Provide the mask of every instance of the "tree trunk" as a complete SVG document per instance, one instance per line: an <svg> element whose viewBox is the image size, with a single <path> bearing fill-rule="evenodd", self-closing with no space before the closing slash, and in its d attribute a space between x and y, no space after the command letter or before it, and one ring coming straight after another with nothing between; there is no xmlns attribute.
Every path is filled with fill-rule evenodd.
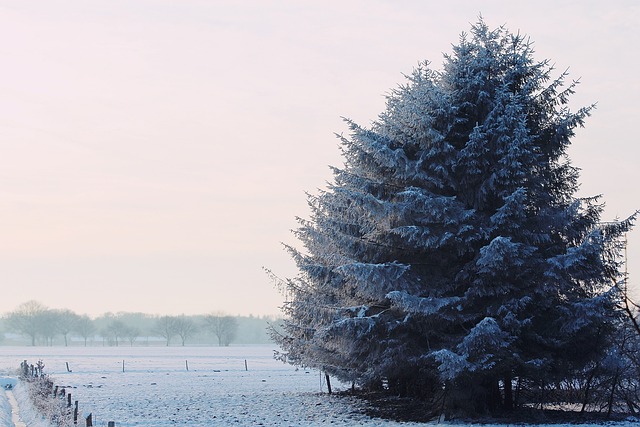
<svg viewBox="0 0 640 427"><path fill-rule="evenodd" d="M506 374L504 380L504 400L503 405L505 410L509 411L513 410L514 406L512 380L511 374Z"/></svg>
<svg viewBox="0 0 640 427"><path fill-rule="evenodd" d="M486 395L485 404L487 409L491 412L493 412L500 407L501 400L501 396L497 379L489 379L484 382L484 387ZM482 412L483 408L477 407L475 410L478 412ZM481 403L480 398L478 403Z"/></svg>
<svg viewBox="0 0 640 427"><path fill-rule="evenodd" d="M607 418L608 419L612 413L612 409L615 391L616 386L619 378L619 370L618 368L612 382L611 390L608 403Z"/></svg>
<svg viewBox="0 0 640 427"><path fill-rule="evenodd" d="M596 372L597 366L591 371L586 383L585 388L584 397L582 407L580 412L583 413L585 412L588 403L591 386L591 383L594 377Z"/></svg>

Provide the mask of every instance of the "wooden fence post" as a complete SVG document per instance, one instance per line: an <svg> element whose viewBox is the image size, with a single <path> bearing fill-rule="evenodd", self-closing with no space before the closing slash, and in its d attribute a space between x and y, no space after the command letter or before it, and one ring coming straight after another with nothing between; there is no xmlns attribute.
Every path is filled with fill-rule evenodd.
<svg viewBox="0 0 640 427"><path fill-rule="evenodd" d="M93 427L92 416L91 412L86 418L85 423L86 423L85 426L88 427Z"/></svg>
<svg viewBox="0 0 640 427"><path fill-rule="evenodd" d="M185 360L186 371L189 371L188 360Z"/></svg>
<svg viewBox="0 0 640 427"><path fill-rule="evenodd" d="M67 407L71 407L71 393L68 393L67 396Z"/></svg>
<svg viewBox="0 0 640 427"><path fill-rule="evenodd" d="M327 385L328 390L328 394L332 394L332 390L330 381L330 377L329 374L325 373L325 377Z"/></svg>
<svg viewBox="0 0 640 427"><path fill-rule="evenodd" d="M78 403L79 403L76 399L75 404L74 413L73 417L74 425L78 424L77 423L78 417Z"/></svg>
<svg viewBox="0 0 640 427"><path fill-rule="evenodd" d="M109 421L108 423L108 427L115 427L115 422L113 421Z"/></svg>

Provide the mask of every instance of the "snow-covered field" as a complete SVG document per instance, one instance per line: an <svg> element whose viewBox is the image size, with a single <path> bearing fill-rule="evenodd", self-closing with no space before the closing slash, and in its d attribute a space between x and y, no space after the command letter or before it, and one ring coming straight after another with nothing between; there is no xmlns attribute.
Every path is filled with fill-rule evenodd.
<svg viewBox="0 0 640 427"><path fill-rule="evenodd" d="M81 414L93 413L94 425L106 425L107 421L116 421L117 426L284 426L303 426L326 425L347 426L400 425L396 423L370 419L357 411L361 403L354 399L329 395L318 371L299 370L272 359L274 346L221 347L0 347L0 371L4 376L11 375L24 359L34 364L40 358L45 364L45 370L59 386L64 386L72 395L72 401L78 400ZM0 399L0 411L6 412L5 399ZM343 384L332 384L334 390L345 389ZM67 373L66 362L72 371Z"/></svg>
<svg viewBox="0 0 640 427"><path fill-rule="evenodd" d="M401 423L370 418L362 414L362 402L355 399L326 394L326 385L318 371L299 370L272 359L274 346L203 347L0 347L0 383L10 381L21 361L25 359L34 364L40 358L45 364L45 370L59 386L65 386L74 400L78 400L81 414L93 413L95 426L106 426L108 421L115 421L117 426L209 426L367 426L406 427L422 425L415 423ZM4 393L0 391L0 426L13 426L10 409ZM25 416L33 417L26 405L24 393L15 392ZM343 390L347 385L332 383L334 390ZM616 424L620 426L640 424L628 422ZM66 362L72 371L67 373Z"/></svg>

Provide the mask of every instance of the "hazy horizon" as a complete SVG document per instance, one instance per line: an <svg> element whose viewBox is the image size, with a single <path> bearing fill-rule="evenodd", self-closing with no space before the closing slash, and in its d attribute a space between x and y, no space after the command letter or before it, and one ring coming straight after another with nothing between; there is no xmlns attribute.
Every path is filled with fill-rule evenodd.
<svg viewBox="0 0 640 427"><path fill-rule="evenodd" d="M77 312L66 307L52 307L38 300L29 300L20 303L11 309L6 311L0 312L0 320L6 316L21 309L23 304L29 304L33 302L40 304L44 308L50 310L69 310L78 315L82 316L87 315L93 320L104 318L115 317L113 318L136 316L140 315L152 318L166 316L181 317L179 316L193 317L213 315L218 316L228 316L242 318L268 319L273 320L282 318L281 313L271 314L255 314L251 313L245 314L239 314L222 310L213 310L208 312L192 313L170 313L154 312L132 311L108 311L92 314ZM0 333L2 333L3 329L0 329Z"/></svg>
<svg viewBox="0 0 640 427"><path fill-rule="evenodd" d="M597 108L577 134L569 151L573 164L582 169L580 197L602 194L606 207L602 220L627 217L640 207L638 193L640 146L635 137L640 91L637 75L640 64L634 42L640 39L640 6L632 0L517 3L504 0L433 2L415 1L297 1L103 0L0 0L0 31L4 64L0 72L0 271L4 293L0 303L2 314L29 300L94 316L107 312L140 312L172 315L218 312L241 315L278 315L282 299L262 267L267 267L280 277L292 277L297 271L280 243L297 244L290 230L296 228L296 217L308 217L305 192L314 193L332 179L329 165L342 166L336 133L348 133L341 116L367 127L385 108L385 97L421 61L430 60L434 69L441 69L443 56L481 13L489 27L503 26L531 37L538 60L550 59L559 73L568 68L570 79L581 79L570 105L573 110L597 102ZM628 234L630 284L635 288L636 269L640 268L639 231Z"/></svg>

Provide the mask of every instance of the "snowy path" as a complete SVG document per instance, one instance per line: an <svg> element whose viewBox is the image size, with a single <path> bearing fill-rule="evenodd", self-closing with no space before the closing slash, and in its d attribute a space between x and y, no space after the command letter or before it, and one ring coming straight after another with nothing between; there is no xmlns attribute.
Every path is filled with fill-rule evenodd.
<svg viewBox="0 0 640 427"><path fill-rule="evenodd" d="M20 416L19 411L18 404L12 391L10 390L5 390L6 395L8 400L11 407L11 421L13 422L13 426L18 427L26 427L26 424L22 420Z"/></svg>

